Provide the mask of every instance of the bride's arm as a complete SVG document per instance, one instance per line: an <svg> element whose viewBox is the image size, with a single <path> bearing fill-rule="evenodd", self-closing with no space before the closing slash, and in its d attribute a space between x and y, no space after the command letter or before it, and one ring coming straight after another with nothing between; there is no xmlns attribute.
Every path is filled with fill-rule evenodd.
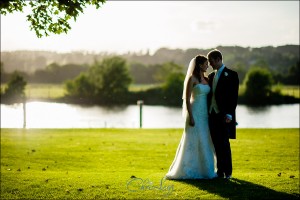
<svg viewBox="0 0 300 200"><path fill-rule="evenodd" d="M193 78L192 75L189 79L187 86L186 95L186 106L189 117L189 125L194 126L195 124L192 111L190 100L191 99L191 95L193 87Z"/></svg>

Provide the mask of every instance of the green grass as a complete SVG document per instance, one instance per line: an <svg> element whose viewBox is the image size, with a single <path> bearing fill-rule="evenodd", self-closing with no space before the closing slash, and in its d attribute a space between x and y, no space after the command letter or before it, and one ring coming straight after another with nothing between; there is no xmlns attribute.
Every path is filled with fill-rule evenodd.
<svg viewBox="0 0 300 200"><path fill-rule="evenodd" d="M59 98L64 96L66 92L63 84L41 84L31 83L26 85L25 92L27 98L32 99L54 99ZM4 91L4 87L5 89L7 86L7 84L1 84L1 90Z"/></svg>
<svg viewBox="0 0 300 200"><path fill-rule="evenodd" d="M25 92L27 97L33 99L53 99L63 97L65 94L64 84L29 84L26 86L26 90Z"/></svg>
<svg viewBox="0 0 300 200"><path fill-rule="evenodd" d="M300 91L299 86L282 86L282 91L281 89L282 94L283 94L296 97L296 98L300 98Z"/></svg>
<svg viewBox="0 0 300 200"><path fill-rule="evenodd" d="M129 91L135 92L138 91L143 91L153 88L160 86L162 84L132 84L131 86L130 84Z"/></svg>
<svg viewBox="0 0 300 200"><path fill-rule="evenodd" d="M147 180L153 183L153 186L159 187L161 180L167 172L175 154L176 149L182 134L182 129L26 129L1 129L1 199L106 199L110 198L123 199L222 199L299 199L299 129L237 129L237 140L231 140L233 159L233 179L229 181L217 179L211 180L165 181L160 189L155 189L147 186ZM140 184L138 190L134 192L128 190L127 185L132 176L144 179L144 188ZM138 181L128 187L132 190L133 186L138 186Z"/></svg>
<svg viewBox="0 0 300 200"><path fill-rule="evenodd" d="M275 85L272 87L272 91L274 91L274 92L278 90L282 93L280 94L291 96L298 98L300 98L300 90L299 86L289 85ZM245 87L244 85L240 85L239 88L239 95L242 95L245 91Z"/></svg>

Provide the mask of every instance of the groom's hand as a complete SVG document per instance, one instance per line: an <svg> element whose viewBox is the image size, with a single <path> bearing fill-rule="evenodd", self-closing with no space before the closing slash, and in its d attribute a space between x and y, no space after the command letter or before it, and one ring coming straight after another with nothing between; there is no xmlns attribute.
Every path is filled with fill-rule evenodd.
<svg viewBox="0 0 300 200"><path fill-rule="evenodd" d="M232 120L227 116L225 116L225 121L226 123L230 123Z"/></svg>

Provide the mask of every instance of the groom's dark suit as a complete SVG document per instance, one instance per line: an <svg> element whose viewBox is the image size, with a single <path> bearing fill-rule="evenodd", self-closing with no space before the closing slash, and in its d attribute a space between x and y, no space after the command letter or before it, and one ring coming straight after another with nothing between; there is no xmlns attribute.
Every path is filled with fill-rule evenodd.
<svg viewBox="0 0 300 200"><path fill-rule="evenodd" d="M229 138L234 140L236 137L236 120L235 111L237 104L238 95L239 81L238 75L236 72L225 67L219 76L214 95L215 99L219 112L217 113L213 110L210 109L212 101L213 95L213 80L215 75L215 71L209 74L209 83L211 90L208 96L209 122L211 135L215 148L217 158L218 176L223 176L224 172L226 176L231 175L232 171L231 149L230 148ZM229 123L225 123L225 116L228 114L232 116L232 121Z"/></svg>

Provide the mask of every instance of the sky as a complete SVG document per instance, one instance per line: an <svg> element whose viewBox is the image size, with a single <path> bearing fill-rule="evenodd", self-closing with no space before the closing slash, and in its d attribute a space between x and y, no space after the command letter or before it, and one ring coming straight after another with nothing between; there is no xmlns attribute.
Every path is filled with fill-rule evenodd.
<svg viewBox="0 0 300 200"><path fill-rule="evenodd" d="M221 45L226 46L258 47L267 46L279 46L289 44L299 45L299 1L107 1L101 8L87 7L77 20L70 22L72 29L66 34L56 35L52 34L48 37L37 38L34 31L30 31L29 24L26 20L26 16L30 9L26 9L25 13L12 13L5 16L1 15L1 51L30 50L37 50L61 52L83 51L88 52L109 52L113 53L146 52L154 53L158 48L183 49L194 48L205 49L214 48Z"/></svg>

